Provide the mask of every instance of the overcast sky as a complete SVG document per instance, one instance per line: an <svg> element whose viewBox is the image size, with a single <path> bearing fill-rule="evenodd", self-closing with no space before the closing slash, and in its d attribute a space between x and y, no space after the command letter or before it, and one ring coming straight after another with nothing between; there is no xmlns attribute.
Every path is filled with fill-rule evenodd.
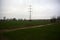
<svg viewBox="0 0 60 40"><path fill-rule="evenodd" d="M0 19L4 17L5 16L7 18L11 18L24 19L29 19L29 6L31 3L32 7L32 11L31 15L33 16L31 16L32 18L33 19L47 19L48 17L48 19L54 16L55 16L55 17L60 15L59 11L60 1L58 0L0 0Z"/></svg>

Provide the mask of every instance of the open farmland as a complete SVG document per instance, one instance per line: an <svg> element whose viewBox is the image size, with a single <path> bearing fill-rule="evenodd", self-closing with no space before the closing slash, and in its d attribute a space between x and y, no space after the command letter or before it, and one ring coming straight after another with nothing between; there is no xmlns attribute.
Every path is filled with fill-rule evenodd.
<svg viewBox="0 0 60 40"><path fill-rule="evenodd" d="M0 29L5 29L18 28L22 27L21 28L23 27L27 27L31 26L40 25L49 24L51 22L47 20L34 20L28 21L30 20L23 20L25 21L21 20L19 21L4 21L0 22Z"/></svg>
<svg viewBox="0 0 60 40"><path fill-rule="evenodd" d="M60 22L59 24L55 23L55 24L45 26L36 28L26 29L19 30L8 32L6 32L2 33L3 36L9 40L59 40L60 38Z"/></svg>

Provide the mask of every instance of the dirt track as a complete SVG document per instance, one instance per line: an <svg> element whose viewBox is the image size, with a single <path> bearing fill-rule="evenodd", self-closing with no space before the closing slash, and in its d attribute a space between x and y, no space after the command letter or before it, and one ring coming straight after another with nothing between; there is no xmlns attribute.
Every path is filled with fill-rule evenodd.
<svg viewBox="0 0 60 40"><path fill-rule="evenodd" d="M19 30L24 29L28 29L32 28L41 27L48 25L52 25L51 24L47 24L45 25L41 25L35 26L27 27L21 28L9 29L0 30L0 32L7 32Z"/></svg>

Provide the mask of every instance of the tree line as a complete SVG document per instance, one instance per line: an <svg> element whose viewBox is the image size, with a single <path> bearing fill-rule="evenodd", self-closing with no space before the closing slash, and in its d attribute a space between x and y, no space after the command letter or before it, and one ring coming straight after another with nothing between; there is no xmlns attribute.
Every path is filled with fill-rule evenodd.
<svg viewBox="0 0 60 40"><path fill-rule="evenodd" d="M22 20L24 19L18 19L18 20L15 18L10 19L6 19L6 17L3 17L3 19L0 19L0 23L2 20L3 22L6 21L25 21L27 19ZM53 17L49 20L51 23L55 23L56 22L60 23L60 16L56 17L58 18Z"/></svg>

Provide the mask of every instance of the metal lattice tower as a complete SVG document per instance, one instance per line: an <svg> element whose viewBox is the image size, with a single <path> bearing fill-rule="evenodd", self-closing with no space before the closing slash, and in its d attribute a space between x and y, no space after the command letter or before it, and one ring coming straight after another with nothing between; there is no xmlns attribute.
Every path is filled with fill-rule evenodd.
<svg viewBox="0 0 60 40"><path fill-rule="evenodd" d="M31 20L31 16L32 10L32 5L29 5L29 14L30 12L29 20Z"/></svg>

